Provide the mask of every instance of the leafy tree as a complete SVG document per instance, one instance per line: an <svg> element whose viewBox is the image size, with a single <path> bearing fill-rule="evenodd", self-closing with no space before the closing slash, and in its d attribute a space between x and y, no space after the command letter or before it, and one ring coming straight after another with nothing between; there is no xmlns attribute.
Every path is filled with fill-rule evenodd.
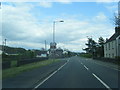
<svg viewBox="0 0 120 90"><path fill-rule="evenodd" d="M104 41L103 37L99 37L98 41L98 45L96 50L97 50L96 54L97 52L97 57L104 57L104 49L105 39Z"/></svg>
<svg viewBox="0 0 120 90"><path fill-rule="evenodd" d="M105 41L103 38L104 37L99 37L98 43L100 46L104 45Z"/></svg>
<svg viewBox="0 0 120 90"><path fill-rule="evenodd" d="M97 44L92 38L88 38L88 42L86 44L87 48L83 49L84 50L88 53L92 54L94 58L96 50L96 46Z"/></svg>
<svg viewBox="0 0 120 90"><path fill-rule="evenodd" d="M88 38L88 42L86 43L87 47L88 48L82 49L85 50L87 53L92 54L93 57L103 57L104 55L104 46L105 40L101 37L99 37L98 42L98 43L93 40L92 38Z"/></svg>

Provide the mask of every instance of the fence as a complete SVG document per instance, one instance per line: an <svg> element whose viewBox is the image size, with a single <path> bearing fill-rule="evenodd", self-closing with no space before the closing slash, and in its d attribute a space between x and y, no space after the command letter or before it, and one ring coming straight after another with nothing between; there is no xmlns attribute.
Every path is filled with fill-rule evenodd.
<svg viewBox="0 0 120 90"><path fill-rule="evenodd" d="M42 58L38 58L28 59L18 60L17 63L16 67L17 65L17 67L23 65L35 62L43 61L44 60L48 60L48 58L46 57L40 57ZM6 69L11 68L11 62L13 61L3 61L2 64L2 69Z"/></svg>
<svg viewBox="0 0 120 90"><path fill-rule="evenodd" d="M9 61L5 61L3 62L2 63L2 69L6 69L11 67L11 62Z"/></svg>
<svg viewBox="0 0 120 90"><path fill-rule="evenodd" d="M19 66L31 63L35 62L44 61L42 60L47 60L49 58L43 57L39 58L27 59L17 61L17 66Z"/></svg>

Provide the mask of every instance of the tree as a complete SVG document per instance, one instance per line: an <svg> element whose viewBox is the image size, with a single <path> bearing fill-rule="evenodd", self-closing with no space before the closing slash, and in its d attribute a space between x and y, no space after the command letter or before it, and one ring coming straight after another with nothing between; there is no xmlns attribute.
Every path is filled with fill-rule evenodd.
<svg viewBox="0 0 120 90"><path fill-rule="evenodd" d="M101 37L99 37L98 41L97 54L99 57L103 57L104 55L104 48L105 40Z"/></svg>
<svg viewBox="0 0 120 90"><path fill-rule="evenodd" d="M86 43L87 47L88 48L82 49L85 50L87 53L92 54L93 59L95 57L103 57L104 55L104 46L105 40L101 37L99 37L98 42L95 42L92 38L88 38L88 42Z"/></svg>
<svg viewBox="0 0 120 90"><path fill-rule="evenodd" d="M118 27L120 27L120 15L118 14L117 16L115 13L114 18L114 24Z"/></svg>
<svg viewBox="0 0 120 90"><path fill-rule="evenodd" d="M100 46L104 45L105 41L102 37L99 37L98 43Z"/></svg>
<svg viewBox="0 0 120 90"><path fill-rule="evenodd" d="M93 55L93 57L96 56L96 48L97 44L92 38L88 38L88 42L86 43L87 47L88 48L82 49L86 51L86 53L89 53Z"/></svg>

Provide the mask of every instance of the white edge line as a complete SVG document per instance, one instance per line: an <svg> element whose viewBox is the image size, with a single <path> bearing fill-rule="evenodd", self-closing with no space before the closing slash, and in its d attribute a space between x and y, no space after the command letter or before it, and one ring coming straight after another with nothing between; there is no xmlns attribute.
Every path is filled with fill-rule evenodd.
<svg viewBox="0 0 120 90"><path fill-rule="evenodd" d="M93 73L91 74L104 85L108 90L113 90L106 84L98 77Z"/></svg>
<svg viewBox="0 0 120 90"><path fill-rule="evenodd" d="M56 73L61 69L63 68L61 67L63 67L70 61L67 61L67 62L55 71L46 78L40 83L36 86L35 86L33 90L34 90L44 83L46 81Z"/></svg>

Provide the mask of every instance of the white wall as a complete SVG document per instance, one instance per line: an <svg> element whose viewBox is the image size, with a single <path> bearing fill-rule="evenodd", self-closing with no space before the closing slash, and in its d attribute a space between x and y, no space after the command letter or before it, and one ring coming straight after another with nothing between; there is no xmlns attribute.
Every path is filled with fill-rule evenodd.
<svg viewBox="0 0 120 90"><path fill-rule="evenodd" d="M109 42L104 45L104 57L109 58L115 58L117 55L117 49L116 44L116 40L112 40L114 41Z"/></svg>
<svg viewBox="0 0 120 90"><path fill-rule="evenodd" d="M117 48L117 56L120 56L120 35L116 38Z"/></svg>

